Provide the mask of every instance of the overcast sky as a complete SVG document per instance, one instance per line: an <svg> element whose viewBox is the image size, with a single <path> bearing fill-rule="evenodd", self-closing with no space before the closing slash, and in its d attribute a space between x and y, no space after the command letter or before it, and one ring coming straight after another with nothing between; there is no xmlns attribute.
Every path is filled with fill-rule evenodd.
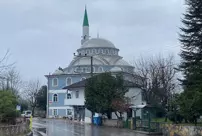
<svg viewBox="0 0 202 136"><path fill-rule="evenodd" d="M181 24L180 20L184 11L184 0L0 0L0 56L1 58L8 48L10 51L10 62L16 62L16 67L20 72L23 79L27 80L35 78L39 78L44 83L46 83L45 74L51 73L60 66L64 68L69 64L73 57L73 53L80 47L80 42L82 29L82 25L85 3L87 7L90 26L90 33L91 37L96 37L98 30L101 38L105 38L113 42L116 47L120 49L120 55L123 56L126 61L130 61L134 58L137 59L141 56L152 56L157 55L160 53L164 55L172 53L177 56L180 50L178 39L179 28Z"/></svg>

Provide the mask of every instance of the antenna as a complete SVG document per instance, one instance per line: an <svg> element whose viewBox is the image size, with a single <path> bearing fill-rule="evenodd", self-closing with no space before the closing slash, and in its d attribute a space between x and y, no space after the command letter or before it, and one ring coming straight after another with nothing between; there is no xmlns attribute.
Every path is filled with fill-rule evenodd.
<svg viewBox="0 0 202 136"><path fill-rule="evenodd" d="M99 38L99 30L97 30L97 38Z"/></svg>

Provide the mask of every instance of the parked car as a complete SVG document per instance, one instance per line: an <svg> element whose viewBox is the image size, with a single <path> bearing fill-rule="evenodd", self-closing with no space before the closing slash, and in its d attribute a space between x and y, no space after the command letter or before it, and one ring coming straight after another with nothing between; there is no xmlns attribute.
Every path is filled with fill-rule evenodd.
<svg viewBox="0 0 202 136"><path fill-rule="evenodd" d="M24 112L20 115L23 117L30 118L32 114L32 111L28 110L29 111L22 111Z"/></svg>

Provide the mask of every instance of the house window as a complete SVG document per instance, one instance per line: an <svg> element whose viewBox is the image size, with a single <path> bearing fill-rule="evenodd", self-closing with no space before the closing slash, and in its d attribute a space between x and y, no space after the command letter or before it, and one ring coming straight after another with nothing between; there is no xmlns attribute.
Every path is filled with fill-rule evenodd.
<svg viewBox="0 0 202 136"><path fill-rule="evenodd" d="M58 115L58 110L57 109L53 109L53 115L56 116Z"/></svg>
<svg viewBox="0 0 202 136"><path fill-rule="evenodd" d="M67 109L66 115L72 115L72 110L71 109Z"/></svg>
<svg viewBox="0 0 202 136"><path fill-rule="evenodd" d="M79 98L79 91L76 91L76 98Z"/></svg>
<svg viewBox="0 0 202 136"><path fill-rule="evenodd" d="M72 98L71 93L67 93L67 99L71 99Z"/></svg>
<svg viewBox="0 0 202 136"><path fill-rule="evenodd" d="M54 86L58 86L58 79L56 78L55 77L52 81L52 85Z"/></svg>
<svg viewBox="0 0 202 136"><path fill-rule="evenodd" d="M58 100L58 96L59 95L55 94L53 96L53 102L57 102Z"/></svg>
<svg viewBox="0 0 202 136"><path fill-rule="evenodd" d="M72 80L69 76L66 80L67 85L71 85L72 84Z"/></svg>

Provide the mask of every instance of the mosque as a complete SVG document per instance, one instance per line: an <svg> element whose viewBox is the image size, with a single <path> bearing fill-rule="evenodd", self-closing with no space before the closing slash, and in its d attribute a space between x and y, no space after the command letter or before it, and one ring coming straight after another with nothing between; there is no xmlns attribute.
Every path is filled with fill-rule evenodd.
<svg viewBox="0 0 202 136"><path fill-rule="evenodd" d="M56 117L60 118L63 117L71 117L78 120L79 117L82 121L89 122L90 120L91 114L89 110L85 108L85 100L84 96L85 80L90 77L93 72L93 75L105 72L117 73L121 72L124 76L124 80L133 83L130 87L129 91L126 95L131 99L131 104L136 105L143 103L142 96L142 90L138 87L141 83L141 77L135 76L134 71L134 67L132 66L120 56L118 48L110 41L106 39L98 37L96 38L90 38L89 31L89 24L87 11L85 8L83 23L82 35L81 44L80 48L77 49L77 53L74 55L73 59L67 67L63 68L59 68L49 75L45 75L48 81L48 89L47 98L48 96L47 105L47 115L49 118ZM141 110L136 115L141 117ZM131 114L132 117L132 111Z"/></svg>

